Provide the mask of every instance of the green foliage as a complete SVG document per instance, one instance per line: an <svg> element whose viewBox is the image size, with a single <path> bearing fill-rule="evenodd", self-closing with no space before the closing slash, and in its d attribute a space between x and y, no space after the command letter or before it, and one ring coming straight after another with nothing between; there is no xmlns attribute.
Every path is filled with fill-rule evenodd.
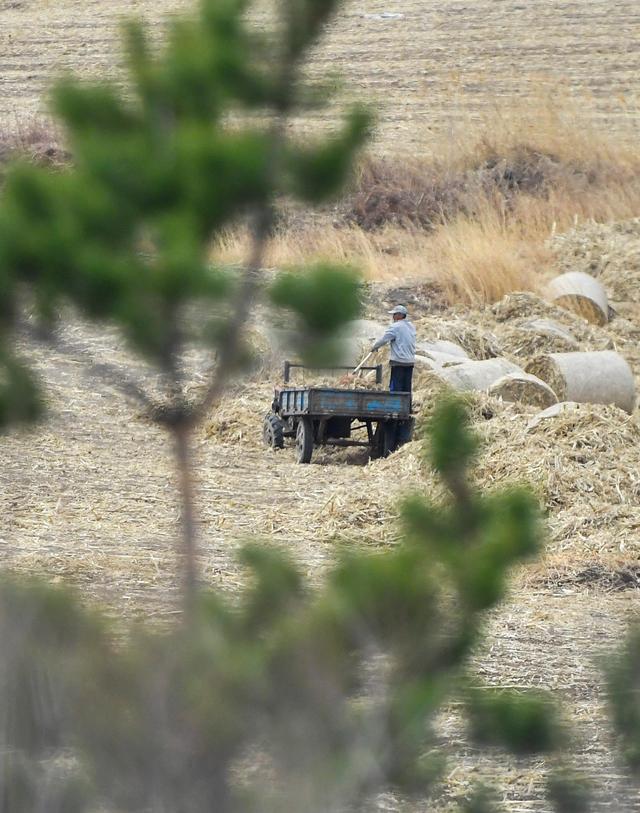
<svg viewBox="0 0 640 813"><path fill-rule="evenodd" d="M285 195L316 203L339 191L348 173L354 153L367 137L369 116L358 107L348 116L341 132L313 145L289 137L285 119L314 88L299 77L302 62L338 3L334 0L283 0L281 26L275 31L258 31L247 23L245 0L201 0L198 13L172 20L163 46L152 45L141 22L131 22L125 29L127 88L109 82L81 83L70 77L58 83L52 94L52 108L65 128L74 163L66 171L19 164L8 173L0 206L0 287L4 308L0 314L0 329L8 330L17 314L9 306L25 286L39 320L54 324L63 303L71 302L92 319L110 321L121 329L133 348L153 362L169 381L168 394L176 393L181 359L190 344L204 342L225 358L225 376L244 359L236 320L243 326L257 287L256 279L277 200ZM309 338L308 352L319 356L332 347L331 332L357 313L359 301L353 277L335 268L310 272L307 296L317 296L317 304L300 301L301 289L280 284L277 297L278 307L294 309ZM214 266L210 252L224 227L246 221L254 232L254 248L245 273ZM0 404L0 421L12 420L19 411L6 393ZM27 376L12 362L9 389L26 389ZM205 315L205 325L189 316L195 303ZM35 410L25 407L20 415L31 418Z"/></svg>
<svg viewBox="0 0 640 813"><path fill-rule="evenodd" d="M609 699L614 725L619 737L624 758L627 764L635 774L640 774L640 628L637 623L630 627L621 651L608 659L605 668L607 675Z"/></svg>
<svg viewBox="0 0 640 813"><path fill-rule="evenodd" d="M517 754L543 753L556 750L562 743L562 736L558 725L556 713L549 697L531 692L485 688L469 691L468 706L472 735L478 742L489 745L497 745Z"/></svg>
<svg viewBox="0 0 640 813"><path fill-rule="evenodd" d="M461 813L498 813L502 808L497 804L495 792L485 786L481 785L475 788L471 796L462 803L459 809Z"/></svg>
<svg viewBox="0 0 640 813"><path fill-rule="evenodd" d="M350 167L350 156L368 135L370 118L366 110L356 109L352 113L343 132L326 143L312 147L302 146L288 155L288 168L290 175L291 192L301 199L313 203L319 203L336 195L344 183Z"/></svg>
<svg viewBox="0 0 640 813"><path fill-rule="evenodd" d="M108 808L134 812L169 810L175 813L288 810L327 811L365 805L378 792L428 793L441 772L444 759L431 725L444 703L462 695L464 677L486 610L496 605L494 585L472 577L474 567L483 568L482 548L490 548L492 565L503 577L510 566L532 552L536 517L527 509L510 518L512 494L483 496L468 490L472 521L460 522L461 505L454 491L443 505L416 496L405 511L407 538L394 548L379 552L345 552L320 589L311 589L296 566L282 553L251 545L241 554L250 576L237 601L211 593L201 593L189 623L163 632L143 625L118 640L60 591L5 583L0 591L0 643L4 658L0 702L12 712L1 719L5 742L25 758L31 772L43 748L72 751L81 762L71 777L85 776L91 787L89 798L100 798ZM536 697L479 692L470 714L485 742L504 742L518 753L553 748L556 731L548 721L546 705ZM455 448L472 448L475 444L458 403L442 406L432 428L432 447L442 447L444 430ZM488 798L478 794L465 810L487 810ZM15 780L13 793L36 792L39 786ZM456 466L456 483L466 483L466 469ZM475 600L468 600L469 584L475 584ZM446 462L440 474L452 471Z"/></svg>
<svg viewBox="0 0 640 813"><path fill-rule="evenodd" d="M84 813L88 808L91 798L91 791L85 779L69 764L43 764L28 759L19 753L9 753L1 760L2 778L0 785L0 809L9 813L32 813L38 809L49 813Z"/></svg>
<svg viewBox="0 0 640 813"><path fill-rule="evenodd" d="M443 569L441 576L453 583L469 616L493 606L503 597L510 566L535 555L539 545L538 510L534 497L526 490L508 489L498 494L476 494L467 483L466 472L478 449L478 440L469 428L469 414L462 400L446 399L435 408L430 424L431 443L426 459L445 482L455 499L456 510L449 512L425 503L420 497L406 500L404 508L405 529L410 538L430 547L434 560L439 561Z"/></svg>
<svg viewBox="0 0 640 813"><path fill-rule="evenodd" d="M332 265L319 264L306 269L297 269L280 273L270 288L270 298L273 303L295 315L296 321L289 333L298 353L304 361L312 366L328 365L337 359L340 348L340 328L347 322L357 317L361 307L361 283L357 274Z"/></svg>
<svg viewBox="0 0 640 813"><path fill-rule="evenodd" d="M0 584L0 638L2 642L2 657L0 661L0 685L2 689L2 716L3 740L5 746L18 749L31 756L40 756L52 747L60 746L64 739L64 728L70 717L67 695L64 690L67 670L74 670L75 654L81 648L85 657L90 657L91 644L101 638L101 627L90 615L78 613L76 603L63 592L52 590L39 583L21 585L3 578Z"/></svg>
<svg viewBox="0 0 640 813"><path fill-rule="evenodd" d="M547 797L557 813L588 813L592 809L591 798L591 786L579 772L565 769L552 773L547 780Z"/></svg>
<svg viewBox="0 0 640 813"><path fill-rule="evenodd" d="M30 423L38 418L43 410L37 386L30 371L12 356L2 351L0 346L0 430L10 424Z"/></svg>
<svg viewBox="0 0 640 813"><path fill-rule="evenodd" d="M431 418L432 436L433 440L429 452L429 459L434 469L449 481L465 470L472 460L478 449L478 440L468 429L470 422L470 415L468 410L461 399L451 398L440 402Z"/></svg>
<svg viewBox="0 0 640 813"><path fill-rule="evenodd" d="M2 742L0 803L11 813L37 809L70 813L100 809L181 813L304 810L310 813L365 805L381 789L427 792L443 764L431 723L444 702L458 696L483 617L502 597L509 568L536 552L537 526L534 502L525 492L479 495L468 484L467 471L477 447L464 406L453 400L435 411L431 433L431 462L451 494L445 505L414 496L403 509L406 540L384 553L353 552L342 557L320 590L312 590L294 564L281 554L250 547L243 554L252 578L236 602L210 593L197 595L185 624L162 631L143 625L123 638L60 590L7 582L0 585L0 717ZM67 133L74 164L63 171L18 164L6 177L0 208L0 425L37 416L38 400L31 377L7 348L9 332L24 319L23 303L48 327L54 327L63 305L71 303L85 316L119 326L133 348L155 364L173 404L151 408L183 439L199 412L182 396L180 371L185 352L194 343L205 343L216 355L222 383L243 357L241 332L261 284L260 270L277 203L284 195L319 203L339 191L370 125L367 115L356 108L339 133L313 145L290 138L287 117L306 100L317 105L317 87L301 79L301 66L339 0L282 0L280 28L259 33L248 26L246 0L201 0L197 15L173 19L161 46L152 46L142 24L133 22L125 29L128 86L63 80L52 93L53 107ZM281 274L268 291L271 303L293 317L304 359L321 363L334 353L341 326L359 313L360 284L355 274L330 265ZM485 696L472 712L486 741L504 741L518 752L551 749L555 732L537 699ZM254 237L251 256L240 272L215 266L210 254L224 227L245 221ZM185 550L194 564L192 522L186 521ZM188 453L181 450L181 475L188 482ZM215 377L208 390L211 399L218 391ZM183 494L183 517L191 512Z"/></svg>

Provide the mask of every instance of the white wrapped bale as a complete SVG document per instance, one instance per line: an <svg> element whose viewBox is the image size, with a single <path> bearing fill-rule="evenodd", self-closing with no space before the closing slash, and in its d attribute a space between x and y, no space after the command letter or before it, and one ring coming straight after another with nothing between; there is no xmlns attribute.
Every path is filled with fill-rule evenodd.
<svg viewBox="0 0 640 813"><path fill-rule="evenodd" d="M446 340L436 340L434 341L418 341L416 344L416 354L430 356L443 356L458 357L461 359L466 360L470 358L467 352L457 343Z"/></svg>
<svg viewBox="0 0 640 813"><path fill-rule="evenodd" d="M609 307L606 291L600 282L589 274L576 271L563 274L553 279L548 288L548 296L550 300L559 305L578 314L590 322L602 326L608 322Z"/></svg>
<svg viewBox="0 0 640 813"><path fill-rule="evenodd" d="M489 387L488 394L508 402L517 402L538 407L545 408L557 403L558 399L551 387L539 378L527 373L520 372L516 373L510 373L500 378Z"/></svg>
<svg viewBox="0 0 640 813"><path fill-rule="evenodd" d="M438 367L445 367L465 363L465 361L469 361L469 359L464 359L458 356L453 356L448 354L438 353L434 353L428 354L416 354L416 364L423 360L427 360L434 363Z"/></svg>
<svg viewBox="0 0 640 813"><path fill-rule="evenodd" d="M500 378L510 373L523 373L524 371L516 365L503 358L495 358L484 360L472 360L455 365L442 368L436 373L453 388L462 391L485 391Z"/></svg>
<svg viewBox="0 0 640 813"><path fill-rule="evenodd" d="M442 365L436 360L426 356L421 356L417 355L415 361L415 369L424 369L436 371L440 370Z"/></svg>
<svg viewBox="0 0 640 813"><path fill-rule="evenodd" d="M556 353L536 357L526 366L526 371L542 379L554 390L560 401L571 401L582 403L613 404L630 413L633 411L635 400L635 384L633 374L628 364L618 352L608 351Z"/></svg>

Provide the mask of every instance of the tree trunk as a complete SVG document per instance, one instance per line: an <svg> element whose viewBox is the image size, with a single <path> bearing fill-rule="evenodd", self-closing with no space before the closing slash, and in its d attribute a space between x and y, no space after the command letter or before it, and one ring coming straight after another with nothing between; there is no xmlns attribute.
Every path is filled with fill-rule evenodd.
<svg viewBox="0 0 640 813"><path fill-rule="evenodd" d="M174 442L178 482L181 503L180 510L180 517L182 544L179 552L182 566L183 589L183 603L188 614L193 608L198 582L197 544L194 509L194 498L191 453L191 426L185 421L177 424L171 428Z"/></svg>

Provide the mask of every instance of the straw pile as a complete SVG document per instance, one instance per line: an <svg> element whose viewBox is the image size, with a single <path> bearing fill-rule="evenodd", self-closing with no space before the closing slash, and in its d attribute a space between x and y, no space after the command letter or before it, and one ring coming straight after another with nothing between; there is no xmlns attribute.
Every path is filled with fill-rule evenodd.
<svg viewBox="0 0 640 813"><path fill-rule="evenodd" d="M632 606L640 548L640 428L637 417L612 406L576 404L537 420L540 408L478 392L465 393L482 446L472 480L484 492L516 483L530 483L546 516L546 557L536 566L516 576L513 598L490 621L491 653L479 652L476 667L488 682L559 687L579 700L578 711L588 718L586 761L600 772L604 788L613 781L599 714L598 679L592 663L594 640L613 641L620 631L619 616ZM167 618L176 612L175 540L178 513L169 440L153 425L136 419L136 412L116 394L92 386L82 375L82 361L25 346L46 379L51 418L37 433L4 437L0 478L0 537L5 543L5 561L20 572L39 573L77 585L87 597L107 601L114 614ZM266 358L250 380L235 385L222 400L194 444L203 578L227 591L239 590L246 579L234 556L247 537L266 537L295 557L312 582L320 579L341 544L383 548L396 543L402 531L396 519L398 501L415 489L437 501L443 489L422 461L422 443L415 440L387 459L368 463L364 450L317 449L311 466L296 466L290 443L279 453L263 447L261 424L283 372L266 347L260 347ZM492 308L476 311L459 309L418 320L418 334L424 342L451 341L462 346L472 361L444 369L445 374L469 363L485 365L499 357L520 368L541 352L597 351L613 346L640 376L640 308L616 302L619 316L600 328L531 294L513 294ZM445 780L452 793L464 788L473 766L480 764L488 778L497 770L489 754L469 747L454 711L443 714L437 730L453 740L461 770ZM77 325L67 328L69 337L82 340L96 357L127 368L151 384L150 373L132 360L120 342ZM415 370L414 405L427 417L439 393L450 387L425 359ZM539 768L501 761L497 781L525 789L540 778ZM336 384L337 379L320 376L314 382ZM310 374L298 383L313 383Z"/></svg>
<svg viewBox="0 0 640 813"><path fill-rule="evenodd" d="M499 339L503 354L513 356L519 359L525 359L542 353L569 352L580 349L580 345L573 335L570 330L553 320L542 318L538 319L518 318L508 323L501 325L499 329Z"/></svg>
<svg viewBox="0 0 640 813"><path fill-rule="evenodd" d="M495 335L482 326L482 322L474 323L465 313L444 319L440 316L429 316L421 318L415 321L418 336L432 341L437 340L445 340L453 343L462 348L469 357L475 359L482 359L491 358L499 354L497 347Z"/></svg>

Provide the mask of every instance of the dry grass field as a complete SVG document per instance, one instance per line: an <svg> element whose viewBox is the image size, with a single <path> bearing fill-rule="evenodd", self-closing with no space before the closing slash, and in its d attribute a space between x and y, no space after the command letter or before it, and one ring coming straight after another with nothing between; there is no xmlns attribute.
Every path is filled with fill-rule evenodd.
<svg viewBox="0 0 640 813"><path fill-rule="evenodd" d="M626 139L635 140L640 112L640 53L636 45L640 31L640 10L635 0L557 0L446 0L439 2L412 0L351 0L317 55L310 71L322 76L337 70L343 75L351 96L373 101L379 110L377 150L422 154L433 144L442 145L441 134L454 141L464 136L470 123L505 116L519 101L529 105L550 94L576 100L587 119L602 130L620 132ZM113 73L118 53L118 22L122 15L142 14L158 29L166 13L189 7L185 0L4 0L0 5L0 117L4 123L44 109L43 97L55 73L71 69L87 76L100 77ZM258 24L265 17L256 13Z"/></svg>
<svg viewBox="0 0 640 813"><path fill-rule="evenodd" d="M384 292L418 281L437 284L443 298L464 304L442 314L423 301L422 339L448 328L484 336L518 359L515 322L499 321L487 305L512 289L534 289L553 271L596 264L620 274L628 288L612 298L620 316L606 328L592 329L567 316L584 348L615 347L628 358L640 383L640 229L592 235L561 256L546 242L550 234L591 217L620 220L640 215L640 158L633 153L640 127L640 7L635 0L354 0L335 24L309 70L318 76L339 69L347 85L341 97L372 100L379 114L373 156L391 161L403 188L437 169L437 180L475 167L491 148L508 157L522 143L557 158L563 172L572 159L601 172L596 186L578 186L565 173L549 195L520 195L508 215L483 198L479 211L455 216L431 230L390 223L374 231L343 223L341 207L306 221L294 218L274 242L272 264L323 255L359 261ZM575 731L574 762L595 777L600 810L640 810L639 793L627 785L605 724L605 698L598 660L618 642L626 619L636 608L640 556L639 415L603 410L532 432L527 427L532 412L494 403L477 408L477 426L486 443L478 475L482 487L530 479L549 518L546 557L532 569L516 575L510 599L490 623L487 648L477 655L478 669L491 683L549 688L564 699ZM174 557L177 517L170 452L165 437L113 392L99 389L83 375L83 361L26 344L22 347L42 375L49 398L49 421L31 434L13 433L0 439L0 545L5 566L74 584L90 600L102 601L116 616L170 618L177 612ZM260 445L260 426L277 372L270 371L248 383L237 385L197 438L199 520L203 571L211 585L233 592L243 583L233 552L247 536L262 535L290 551L317 581L341 544L392 545L396 500L407 489L436 487L421 467L416 443L389 459L368 465L345 454L319 454L310 467L295 467L290 450L276 455ZM119 16L142 13L159 34L165 14L189 4L175 0L0 0L0 135L25 133L46 110L45 89L58 72L70 69L91 78L117 72ZM544 760L505 761L469 747L454 712L442 719L440 727L459 755L462 767L451 772L433 809L444 811L477 778L495 778L508 812L544 811ZM77 323L67 333L97 358L133 365L118 338ZM231 234L219 250L234 259L242 252L243 234ZM400 811L399 800L381 800L380 810ZM331 126L332 115L300 125ZM269 19L266 7L254 12L257 25ZM379 301L368 315L384 319Z"/></svg>
<svg viewBox="0 0 640 813"><path fill-rule="evenodd" d="M377 123L371 154L393 164L383 183L364 183L356 197L356 204L368 210L383 194L383 207L400 197L409 208L419 206L435 179L441 194L434 199L435 234L403 227L388 211L374 230L349 221L349 211L326 211L312 220L295 217L293 227L284 227L270 253L273 266L318 257L356 260L371 279L428 278L439 285L448 299L484 303L520 287L536 288L552 267L544 243L552 228L564 229L576 219L624 219L636 215L640 206L640 162L633 150L639 134L640 11L633 1L581 0L574 2L490 0L391 3L386 0L352 0L335 23L308 68L311 75L325 82L338 72L336 100L329 112L310 114L298 126L316 131L332 127L345 102L366 100L375 110ZM54 78L69 69L92 79L119 76L118 24L122 16L143 15L159 38L167 14L189 8L185 0L105 2L6 0L0 6L0 135L28 130L46 111L46 89ZM514 170L523 147L554 171L543 186L508 201L508 219L502 194L477 194L474 182L490 162ZM456 188L468 186L475 201L470 219L440 204ZM244 253L244 236L232 233L223 247L225 256L235 260ZM252 13L257 26L268 27L272 0L259 0ZM525 172L537 169L526 160Z"/></svg>

